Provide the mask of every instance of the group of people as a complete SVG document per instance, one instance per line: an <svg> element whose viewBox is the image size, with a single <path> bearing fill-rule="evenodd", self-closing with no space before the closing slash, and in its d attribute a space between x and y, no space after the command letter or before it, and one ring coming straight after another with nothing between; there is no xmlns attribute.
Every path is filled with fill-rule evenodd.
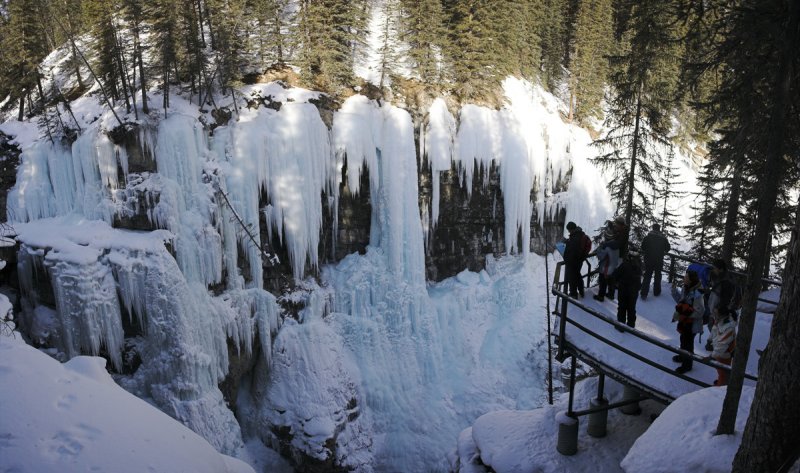
<svg viewBox="0 0 800 473"><path fill-rule="evenodd" d="M718 258L710 265L695 262L689 266L681 284L673 280L671 294L676 303L673 319L680 335L680 349L694 354L694 339L707 325L710 335L705 348L717 362L730 365L734 349L737 309L740 298L737 287L730 279L726 262ZM635 329L636 305L638 299L646 300L652 283L654 297L660 296L664 258L672 247L658 224L653 224L648 234L643 238L639 253L628 249L628 226L623 216L607 222L600 236L595 254L598 262L598 291L594 298L599 301L614 298L616 293L618 303L617 320ZM580 271L592 248L592 241L575 222L568 222L566 226L569 236L564 240L563 253L565 266L567 291L571 298L584 298L585 290ZM675 355L672 360L681 364L674 371L683 374L692 369L692 357ZM718 376L713 385L727 385L728 372L717 368Z"/></svg>

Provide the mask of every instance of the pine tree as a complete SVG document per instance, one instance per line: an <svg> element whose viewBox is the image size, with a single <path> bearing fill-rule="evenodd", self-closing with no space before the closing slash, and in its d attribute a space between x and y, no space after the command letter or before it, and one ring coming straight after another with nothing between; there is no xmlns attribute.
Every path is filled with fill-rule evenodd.
<svg viewBox="0 0 800 473"><path fill-rule="evenodd" d="M678 220L678 215L676 212L675 201L681 201L686 196L686 192L681 191L676 188L686 182L678 179L677 170L674 163L675 157L674 150L670 149L666 157L663 171L658 180L654 202L654 208L656 220L660 223L662 231L670 240L675 241L681 236L679 232L681 230Z"/></svg>
<svg viewBox="0 0 800 473"><path fill-rule="evenodd" d="M753 330L758 295L761 289L761 277L767 262L766 253L771 239L773 215L780 190L787 175L787 157L798 160L797 137L800 132L800 117L790 111L800 103L800 88L797 73L800 68L800 59L796 53L796 45L800 43L800 3L786 0L764 0L760 1L744 1L729 10L722 27L727 29L726 39L717 50L716 62L725 66L723 80L714 102L726 123L736 125L735 129L720 132L720 139L733 149L755 169L759 190L754 213L756 219L748 254L747 281L736 341L737 355L733 360L731 375L716 434L733 434ZM762 429L760 425L782 425L781 419L787 416L786 409L793 409L789 417L800 415L797 407L784 404L764 405L757 400L753 406L760 412L757 419L750 417L739 452L734 460L733 471L775 471L796 446L791 439L798 429Z"/></svg>
<svg viewBox="0 0 800 473"><path fill-rule="evenodd" d="M300 44L297 59L303 79L310 84L323 90L332 91L353 83L353 66L355 58L363 45L367 24L368 2L361 0L356 1L336 0L302 0L298 6L296 34Z"/></svg>
<svg viewBox="0 0 800 473"><path fill-rule="evenodd" d="M560 83L563 76L563 65L567 52L566 46L568 42L567 38L568 32L568 9L569 5L567 0L543 0L543 6L539 23L541 27L541 54L540 67L543 81L551 91L555 91Z"/></svg>
<svg viewBox="0 0 800 473"><path fill-rule="evenodd" d="M49 51L41 17L31 12L44 12L44 5L38 0L9 0L5 6L5 11L7 15L7 22L5 26L5 33L1 40L6 61L3 67L5 79L8 84L13 84L13 98L19 101L18 119L22 120L25 116L26 101L33 103L30 96L38 90L38 98L37 103L43 104L45 99L41 84L41 74L37 66Z"/></svg>
<svg viewBox="0 0 800 473"><path fill-rule="evenodd" d="M601 116L602 112L600 107L609 70L607 57L612 51L613 13L611 0L588 0L580 2L577 12L572 43L570 48L569 67L570 71L569 82L570 88L569 119L576 117L580 123L585 123L588 119Z"/></svg>
<svg viewBox="0 0 800 473"><path fill-rule="evenodd" d="M435 85L441 81L441 69L440 64L446 38L443 24L444 16L441 0L401 0L400 4L401 14L401 38L409 45L408 56L421 81L426 84Z"/></svg>
<svg viewBox="0 0 800 473"><path fill-rule="evenodd" d="M400 6L398 0L388 0L383 3L383 18L379 26L380 27L378 56L379 60L380 76L378 86L382 88L386 85L390 77L397 68L399 64L400 53L395 46L396 41L400 34Z"/></svg>
<svg viewBox="0 0 800 473"><path fill-rule="evenodd" d="M671 125L670 114L674 107L678 65L675 32L671 28L674 13L669 4L658 0L645 0L630 7L631 15L621 35L625 45L620 55L611 58L612 69L611 82L614 92L609 104L610 108L606 126L609 131L595 142L602 154L593 161L613 175L609 187L618 209L629 223L630 228L643 227L653 216L653 203L651 197L653 190L658 191L658 177L664 169L660 156L670 152L672 145L669 135Z"/></svg>
<svg viewBox="0 0 800 473"><path fill-rule="evenodd" d="M258 43L258 55L261 68L277 63L284 63L289 55L289 45L290 39L288 35L290 24L289 0L249 0L248 5L248 16L256 19L257 25L255 32Z"/></svg>

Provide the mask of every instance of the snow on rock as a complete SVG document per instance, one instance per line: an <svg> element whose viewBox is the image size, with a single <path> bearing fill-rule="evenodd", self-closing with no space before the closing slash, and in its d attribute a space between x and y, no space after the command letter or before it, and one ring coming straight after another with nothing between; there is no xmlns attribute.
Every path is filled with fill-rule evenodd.
<svg viewBox="0 0 800 473"><path fill-rule="evenodd" d="M276 340L270 379L266 387L260 389L254 401L256 416L245 416L246 428L252 429L270 444L302 464L370 471L372 459L372 433L370 421L364 417L364 396L360 389L359 374L344 348L343 341L327 322L317 318L299 325L290 319L283 327Z"/></svg>
<svg viewBox="0 0 800 473"><path fill-rule="evenodd" d="M558 416L566 410L568 402L568 393L563 393L552 406L548 405L534 410L498 410L481 416L459 436L456 450L451 453L451 469L460 473L483 473L487 471L506 473L611 472L620 471L619 462L633 443L650 426L649 415L658 413L664 408L651 400L641 403L643 414L636 416L626 416L615 410L609 411L607 436L599 439L589 436L583 426L579 426L578 453L573 456L564 456L557 452ZM597 394L597 377L576 383L575 392L575 409L582 408ZM611 403L621 400L622 386L614 381L607 379L605 383L605 396ZM587 418L583 417L577 421L581 424L586 424ZM673 450L664 455L675 455ZM696 471L689 469L676 471Z"/></svg>
<svg viewBox="0 0 800 473"><path fill-rule="evenodd" d="M228 372L228 338L232 339L238 350L251 354L254 337L258 336L267 364L271 348L271 336L277 331L278 311L274 297L260 289L236 290L212 299L203 283L188 281L163 244L172 235L163 230L146 233L112 229L102 222L60 218L17 225L18 238L22 243L19 259L21 286L35 302L38 297L32 291L37 271L45 271L54 289L57 309L54 320L37 321L42 314L38 308L31 314L22 314L22 319L36 337L44 337L51 331L58 331L56 340L68 359L83 353L99 354L101 346L119 372L123 345L122 308L141 330L142 343L137 344L142 363L131 377L120 377L120 383L128 390L147 399L206 438L220 451L233 452L242 444L238 422L226 405L218 386Z"/></svg>
<svg viewBox="0 0 800 473"><path fill-rule="evenodd" d="M734 435L714 435L726 392L725 388L707 388L684 395L677 399L654 421L652 425L635 443L622 461L621 466L626 473L646 472L651 473L674 473L690 471L702 471L712 473L722 473L729 472L735 455L741 442L741 435L747 421L755 390L753 386L744 386L739 404Z"/></svg>
<svg viewBox="0 0 800 473"><path fill-rule="evenodd" d="M18 335L0 335L0 452L0 470L37 473L72 471L162 472L167 473L181 471L220 473L253 473L253 469L240 461L220 454L201 437L148 404L118 387L104 369L105 359L78 357L63 365L57 361L25 344Z"/></svg>

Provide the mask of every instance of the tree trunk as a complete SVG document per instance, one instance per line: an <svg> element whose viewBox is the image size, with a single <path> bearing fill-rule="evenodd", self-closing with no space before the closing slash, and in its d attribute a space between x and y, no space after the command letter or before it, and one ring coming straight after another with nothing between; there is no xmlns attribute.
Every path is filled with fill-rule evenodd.
<svg viewBox="0 0 800 473"><path fill-rule="evenodd" d="M740 199L741 172L738 166L735 166L733 173L725 223L721 258L732 268L732 263L734 248L735 231L738 225L738 220Z"/></svg>
<svg viewBox="0 0 800 473"><path fill-rule="evenodd" d="M761 277L767 257L766 252L771 231L772 216L776 203L780 178L783 166L783 152L789 108L793 71L794 49L799 42L800 2L791 1L788 21L784 31L778 71L775 78L775 86L768 105L769 120L764 170L760 177L761 193L758 198L756 228L751 244L747 272L747 285L743 297L743 307L736 339L736 354L732 361L731 374L716 434L732 435L735 430L735 424L753 332L758 295L761 289ZM742 443L743 455L748 456L752 450L754 456L772 454L776 446L759 442L752 444ZM789 437L781 434L780 438L786 442L797 442L796 437ZM770 384L770 380L764 377L758 385ZM738 469L737 471L766 471L762 469ZM762 422L756 416L750 416L751 422ZM788 409L797 407L783 404L779 408ZM781 363L790 364L792 359L782 359ZM778 331L773 327L772 334Z"/></svg>
<svg viewBox="0 0 800 473"><path fill-rule="evenodd" d="M632 225L633 201L635 181L635 173L638 149L640 137L640 123L642 103L641 100L641 94L642 86L640 85L637 95L637 101L634 125L634 133L631 154L631 158L630 171L628 181L628 194L626 202L625 218L629 229L630 229Z"/></svg>
<svg viewBox="0 0 800 473"><path fill-rule="evenodd" d="M780 300L772 322L771 337L759 363L759 378L749 418L742 437L741 445L734 459L733 472L777 471L787 460L797 454L797 440L800 436L800 405L797 394L800 390L800 344L796 342L800 337L800 320L797 315L800 304L800 206L795 223L784 273L785 277Z"/></svg>
<svg viewBox="0 0 800 473"><path fill-rule="evenodd" d="M20 97L19 109L18 114L18 121L22 122L24 118L25 100L27 91L23 90L22 94Z"/></svg>
<svg viewBox="0 0 800 473"><path fill-rule="evenodd" d="M139 27L139 22L138 18L134 18L134 24L132 29L134 38L134 60L136 63L132 66L136 68L138 64L142 97L142 109L144 114L148 114L149 112L146 83L146 78L143 64L141 42L140 44Z"/></svg>

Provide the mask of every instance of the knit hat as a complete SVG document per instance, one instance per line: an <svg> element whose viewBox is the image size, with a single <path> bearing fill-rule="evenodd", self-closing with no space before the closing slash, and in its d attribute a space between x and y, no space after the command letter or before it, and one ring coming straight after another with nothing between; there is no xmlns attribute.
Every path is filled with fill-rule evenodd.
<svg viewBox="0 0 800 473"><path fill-rule="evenodd" d="M656 231L660 231L661 228L660 225L661 224L655 223L652 226L652 230Z"/></svg>
<svg viewBox="0 0 800 473"><path fill-rule="evenodd" d="M573 231L577 226L574 222L571 221L566 224L566 229L569 231Z"/></svg>
<svg viewBox="0 0 800 473"><path fill-rule="evenodd" d="M624 217L620 215L621 216L617 216L614 220L614 222L618 224L625 225L626 223L626 221Z"/></svg>

